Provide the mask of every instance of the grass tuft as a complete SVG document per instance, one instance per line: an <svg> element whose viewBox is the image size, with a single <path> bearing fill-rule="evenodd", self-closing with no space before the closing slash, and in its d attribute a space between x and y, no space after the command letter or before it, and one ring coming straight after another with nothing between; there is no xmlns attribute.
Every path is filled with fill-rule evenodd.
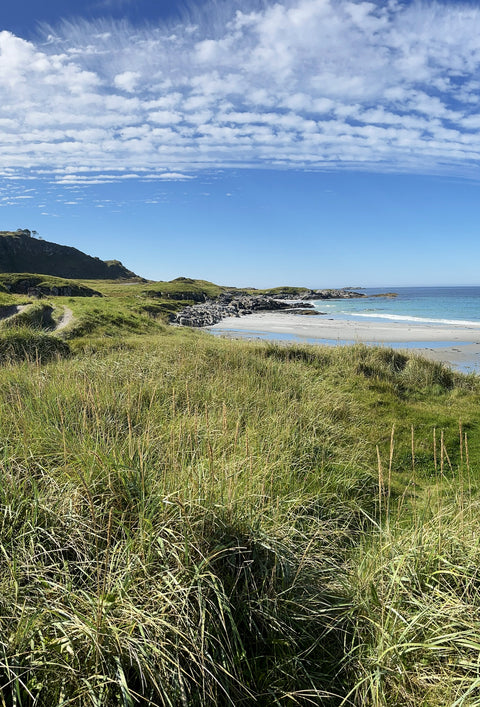
<svg viewBox="0 0 480 707"><path fill-rule="evenodd" d="M0 362L3 364L8 363L13 364L20 361L29 361L39 363L44 363L53 359L69 356L70 351L69 347L65 342L61 341L57 338L39 330L34 330L28 327L18 325L18 327L3 330L0 335Z"/></svg>

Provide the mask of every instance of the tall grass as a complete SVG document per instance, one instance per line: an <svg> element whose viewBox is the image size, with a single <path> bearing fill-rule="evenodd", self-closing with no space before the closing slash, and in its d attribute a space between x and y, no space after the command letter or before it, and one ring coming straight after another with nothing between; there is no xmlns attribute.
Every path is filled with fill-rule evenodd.
<svg viewBox="0 0 480 707"><path fill-rule="evenodd" d="M406 508L404 495L395 499L390 498L391 487L385 483L386 466L379 460L379 478L378 501L380 513L374 530L363 536L355 551L347 585L349 594L350 650L345 653L344 662L351 672L353 685L344 702L379 706L396 705L477 705L480 693L478 653L479 649L480 583L478 544L479 520L479 503L477 495L472 492L472 472L469 461L467 437L463 437L460 423L459 447L461 451L461 464L448 477L443 474L443 461L449 455L443 444L439 452L438 481L420 495L416 486L414 447L412 441L411 480L413 494ZM392 432L387 474L391 473L394 454L394 430ZM438 457L434 445L431 452L435 465Z"/></svg>
<svg viewBox="0 0 480 707"><path fill-rule="evenodd" d="M68 344L40 330L33 330L30 326L18 326L3 330L0 336L0 364L13 364L24 360L40 364L61 357L69 356L70 350Z"/></svg>
<svg viewBox="0 0 480 707"><path fill-rule="evenodd" d="M32 304L16 314L2 321L2 329L20 328L24 330L31 328L39 330L42 329L49 329L53 328L54 324L52 317L53 307L51 304L40 302L41 303Z"/></svg>
<svg viewBox="0 0 480 707"><path fill-rule="evenodd" d="M440 367L364 347L333 350L220 341L184 331L177 334L110 342L110 348L96 352L91 345L75 357L46 364L29 361L0 369L0 686L0 705L288 705L475 704L478 678L475 665L478 600L476 533L477 406L479 389L476 379L457 376ZM436 452L433 443L434 425L439 432Z"/></svg>

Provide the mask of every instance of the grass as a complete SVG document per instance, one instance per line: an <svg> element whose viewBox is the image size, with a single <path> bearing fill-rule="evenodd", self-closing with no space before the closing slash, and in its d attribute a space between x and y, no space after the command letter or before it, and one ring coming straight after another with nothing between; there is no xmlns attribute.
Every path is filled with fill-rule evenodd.
<svg viewBox="0 0 480 707"><path fill-rule="evenodd" d="M56 316L60 308L67 307L73 311L74 322L62 332L62 338L86 341L92 337L114 337L129 334L144 334L164 331L164 325L170 321L176 312L200 298L214 298L227 289L205 281L182 278L169 282L152 283L137 279L125 282L117 280L68 280L42 275L6 274L0 275L0 306L8 307L14 304L31 304L29 310L18 315L3 326L28 324L48 330L54 327ZM35 296L13 294L19 287L24 289L27 279L29 285L45 292L45 296L38 301ZM71 289L71 296L61 296L61 292L67 287ZM46 315L49 307L53 311L53 318ZM54 294L58 290L60 296Z"/></svg>
<svg viewBox="0 0 480 707"><path fill-rule="evenodd" d="M13 328L2 331L0 339L0 363L3 365L8 364L13 365L20 361L27 361L34 362L38 364L69 355L70 349L68 345L59 339L39 330L35 331L30 326L20 325Z"/></svg>
<svg viewBox="0 0 480 707"><path fill-rule="evenodd" d="M65 340L36 328L2 328L0 357L0 706L76 706L351 705L378 707L397 705L475 705L480 702L479 631L480 607L478 466L480 455L478 410L480 387L477 376L458 375L441 365L387 349L362 346L325 348L218 340L198 332L167 327L162 319L145 313L145 284L97 283L104 298L55 298L55 305L70 307L77 318Z"/></svg>
<svg viewBox="0 0 480 707"><path fill-rule="evenodd" d="M51 294L52 290L62 290L62 288L68 288L77 296L84 296L88 297L98 295L98 291L80 284L76 281L49 275L26 273L0 273L0 291L3 292L19 293L24 294L31 288L47 292Z"/></svg>
<svg viewBox="0 0 480 707"><path fill-rule="evenodd" d="M164 331L162 311L156 317L151 315L142 308L143 303L134 298L124 298L120 299L112 298L107 299L85 298L65 298L61 297L56 299L59 305L66 306L72 310L74 317L73 324L62 332L62 336L67 339L78 340L82 339L86 342L92 335L97 336L118 337L121 333L128 334L141 334Z"/></svg>
<svg viewBox="0 0 480 707"><path fill-rule="evenodd" d="M415 523L407 526L396 517L373 538L365 538L358 553L359 562L352 570L350 584L356 591L352 593L349 617L353 625L351 651L347 658L355 672L355 681L348 697L354 704L385 705L478 705L480 683L478 662L479 608L478 502L472 502L469 496L457 493L457 500L436 499L422 509Z"/></svg>
<svg viewBox="0 0 480 707"><path fill-rule="evenodd" d="M137 280L133 280L126 283L122 281L75 281L78 286L93 287L102 294L102 298L76 297L57 297L56 302L72 309L75 319L75 323L61 335L76 340L82 338L84 343L93 336L115 337L126 333L133 334L159 333L165 331L165 324L169 322L176 313L188 304L193 304L196 298L216 297L226 289L208 282L183 278L172 281L152 283Z"/></svg>
<svg viewBox="0 0 480 707"><path fill-rule="evenodd" d="M21 328L26 329L49 329L53 328L54 324L52 317L54 309L51 304L43 302L37 302L27 307L23 310L6 319L3 323L3 329Z"/></svg>

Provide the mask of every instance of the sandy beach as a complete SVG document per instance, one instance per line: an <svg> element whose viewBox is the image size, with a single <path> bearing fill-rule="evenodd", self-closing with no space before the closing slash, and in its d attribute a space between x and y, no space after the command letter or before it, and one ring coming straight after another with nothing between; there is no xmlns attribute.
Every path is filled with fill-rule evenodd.
<svg viewBox="0 0 480 707"><path fill-rule="evenodd" d="M263 312L240 317L230 317L206 329L218 335L302 341L312 343L333 345L357 343L362 342L412 350L431 359L444 362L459 370L480 372L480 326L422 325L399 322L389 322L357 321L327 318L323 316L300 315L278 312Z"/></svg>

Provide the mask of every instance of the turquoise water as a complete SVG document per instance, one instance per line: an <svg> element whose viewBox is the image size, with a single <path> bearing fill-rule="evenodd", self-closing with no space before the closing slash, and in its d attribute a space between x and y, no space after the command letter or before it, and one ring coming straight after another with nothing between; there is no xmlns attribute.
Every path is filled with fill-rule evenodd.
<svg viewBox="0 0 480 707"><path fill-rule="evenodd" d="M355 290L367 294L377 294L391 292L397 292L397 297L372 297L348 300L324 300L313 302L316 309L336 318L353 320L392 321L431 324L459 325L480 327L480 287L393 287L389 288L369 288Z"/></svg>

